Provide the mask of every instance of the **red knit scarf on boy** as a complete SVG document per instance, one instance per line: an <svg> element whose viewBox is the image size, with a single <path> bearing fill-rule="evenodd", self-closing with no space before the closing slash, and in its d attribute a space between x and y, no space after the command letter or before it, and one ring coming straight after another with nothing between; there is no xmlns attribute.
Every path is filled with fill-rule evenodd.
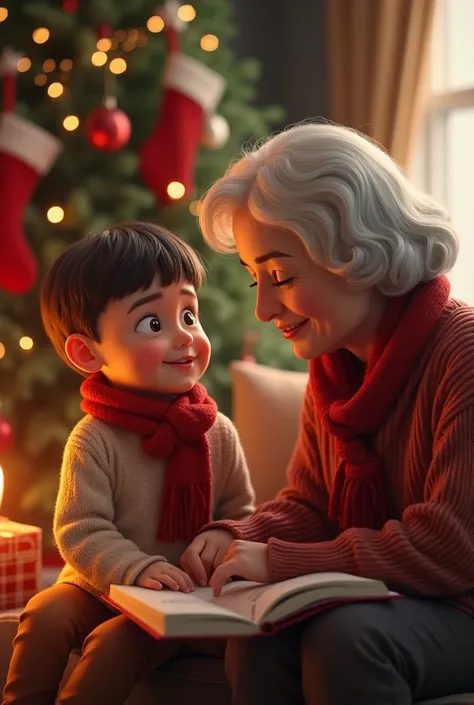
<svg viewBox="0 0 474 705"><path fill-rule="evenodd" d="M333 436L340 461L331 493L329 511L330 517L338 520L342 530L353 527L381 528L389 517L385 495L382 460L373 446L373 436L386 419L410 373L428 342L445 309L449 294L449 283L445 276L439 276L428 283L420 285L407 295L390 299L374 342L365 372L359 360L347 350L342 349L310 361L310 382L317 413L328 433Z"/></svg>
<svg viewBox="0 0 474 705"><path fill-rule="evenodd" d="M160 460L166 460L166 476L157 539L166 542L182 541L190 542L211 518L211 461L209 445L206 434L214 424L217 414L217 405L201 384L197 384L187 393L179 395L174 401L168 402L112 387L101 372L92 375L81 384L82 401L81 410L113 426L127 430L142 436L142 448L149 455Z"/></svg>

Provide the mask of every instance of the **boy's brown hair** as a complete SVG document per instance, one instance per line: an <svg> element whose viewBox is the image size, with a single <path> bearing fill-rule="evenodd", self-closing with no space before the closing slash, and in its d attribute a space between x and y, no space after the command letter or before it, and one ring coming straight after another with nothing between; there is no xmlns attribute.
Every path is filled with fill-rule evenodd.
<svg viewBox="0 0 474 705"><path fill-rule="evenodd" d="M80 333L100 343L97 324L99 317L111 301L119 300L136 292L150 287L155 277L159 276L161 285L166 287L183 279L199 290L205 279L205 269L197 253L178 236L152 223L132 222L114 226L99 233L92 233L72 245L57 259L43 281L40 297L41 314L45 330L58 355L72 368L79 371L70 361L65 352L65 341L71 334Z"/></svg>

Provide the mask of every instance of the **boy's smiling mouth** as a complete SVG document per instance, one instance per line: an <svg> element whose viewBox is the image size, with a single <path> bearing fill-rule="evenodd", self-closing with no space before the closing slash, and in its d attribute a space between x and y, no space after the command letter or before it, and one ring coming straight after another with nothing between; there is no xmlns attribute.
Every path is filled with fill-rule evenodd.
<svg viewBox="0 0 474 705"><path fill-rule="evenodd" d="M174 361L164 361L165 364L174 365L190 365L194 362L195 358L195 357L190 356L186 356Z"/></svg>

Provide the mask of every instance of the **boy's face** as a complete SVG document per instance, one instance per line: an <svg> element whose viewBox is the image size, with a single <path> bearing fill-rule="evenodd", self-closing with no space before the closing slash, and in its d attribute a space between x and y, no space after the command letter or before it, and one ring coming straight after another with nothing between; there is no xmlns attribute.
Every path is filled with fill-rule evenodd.
<svg viewBox="0 0 474 705"><path fill-rule="evenodd" d="M173 395L187 392L198 382L208 367L210 356L210 343L200 324L198 317L198 303L194 287L184 281L161 288L158 277L148 290L140 291L120 300L111 302L98 319L99 343L89 341L90 353L97 363L85 371L102 371L113 385L146 393Z"/></svg>

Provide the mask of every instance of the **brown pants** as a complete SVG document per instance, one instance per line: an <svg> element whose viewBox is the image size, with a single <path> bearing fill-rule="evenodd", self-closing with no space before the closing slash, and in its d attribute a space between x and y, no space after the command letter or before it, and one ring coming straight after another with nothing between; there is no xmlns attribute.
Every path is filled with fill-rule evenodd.
<svg viewBox="0 0 474 705"><path fill-rule="evenodd" d="M115 616L107 606L81 588L67 584L58 584L38 594L30 600L21 616L18 631L13 643L13 653L3 694L3 705L54 705L71 650L82 649L79 661L59 696L58 705L123 705L136 683L179 652L184 644L178 640L156 640L124 616ZM222 642L196 642L197 650L218 655L225 653Z"/></svg>

